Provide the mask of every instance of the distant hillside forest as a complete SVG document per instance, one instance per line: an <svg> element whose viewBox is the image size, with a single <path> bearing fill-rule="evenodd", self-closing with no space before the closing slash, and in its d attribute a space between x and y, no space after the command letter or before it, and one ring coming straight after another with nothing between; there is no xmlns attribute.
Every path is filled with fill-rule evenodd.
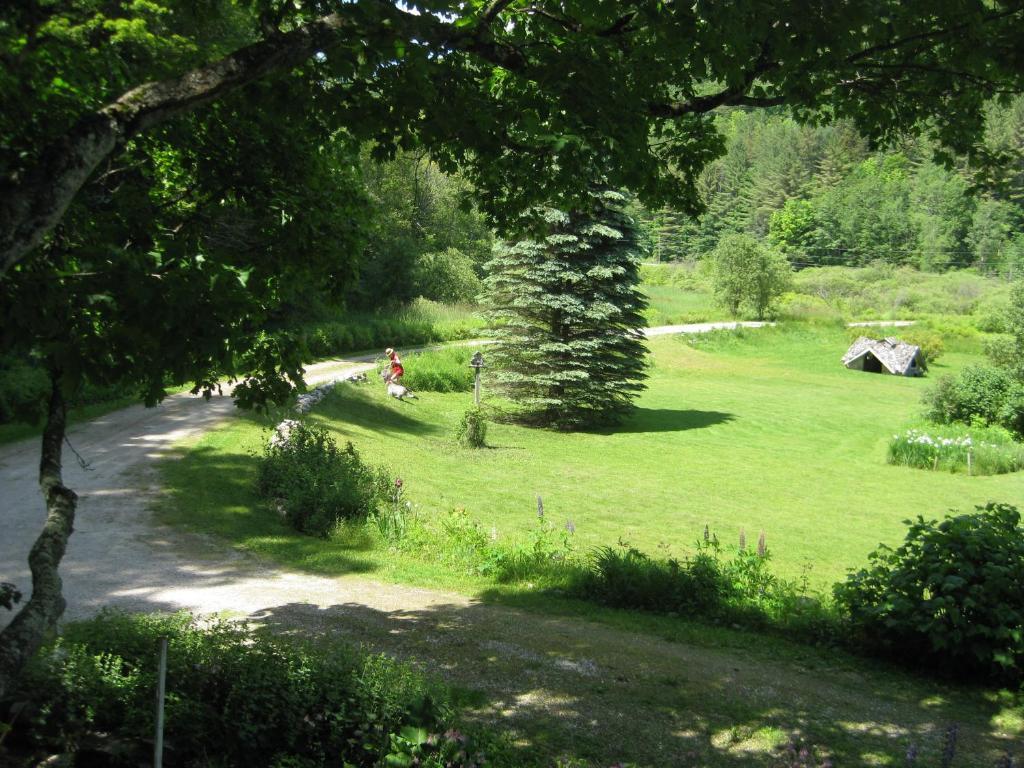
<svg viewBox="0 0 1024 768"><path fill-rule="evenodd" d="M927 270L974 266L984 272L1016 276L1024 272L1024 98L1019 97L1006 105L992 105L984 148L1000 157L996 174L980 179L963 159L954 159L948 168L934 162L934 146L925 139L909 139L875 152L847 123L818 127L801 125L783 114L736 110L720 117L727 140L727 153L707 168L701 181L707 212L696 220L671 210L636 210L646 232L650 259L657 261L696 260L713 249L724 232L745 232L766 240L785 253L795 267L827 265L861 265L877 261L915 266Z"/></svg>
<svg viewBox="0 0 1024 768"><path fill-rule="evenodd" d="M987 274L1013 277L1024 274L1024 98L991 107L985 150L1002 157L994 177L980 179L964 159L954 159L948 168L934 162L934 146L924 139L910 139L874 152L847 122L818 127L801 125L779 112L733 110L720 117L727 140L726 154L708 167L701 179L707 212L696 220L677 211L634 208L650 261L696 261L712 250L725 232L747 232L781 250L795 267L889 263L935 271L972 266ZM459 176L444 174L425 153L401 152L392 160L377 161L366 147L361 158L363 187L368 208L357 278L343 301L351 309L375 309L386 303L405 304L417 295L443 302L471 301L480 293L484 266L491 256L493 237L483 216L474 208L472 186ZM307 302L300 311L308 311L316 302Z"/></svg>

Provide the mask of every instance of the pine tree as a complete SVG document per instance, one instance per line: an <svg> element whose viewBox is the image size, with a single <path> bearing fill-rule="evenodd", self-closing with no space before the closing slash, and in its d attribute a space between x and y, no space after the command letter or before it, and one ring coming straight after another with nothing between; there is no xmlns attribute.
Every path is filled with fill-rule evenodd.
<svg viewBox="0 0 1024 768"><path fill-rule="evenodd" d="M495 362L497 384L520 409L518 416L527 423L566 429L617 423L632 409L633 401L644 387L646 351L641 330L646 300L638 290L640 257L636 225L624 212L625 197L617 192L605 190L592 193L592 211L568 213L547 208L540 211L548 233L542 239L500 244L487 268L485 296L495 344L488 356Z"/></svg>

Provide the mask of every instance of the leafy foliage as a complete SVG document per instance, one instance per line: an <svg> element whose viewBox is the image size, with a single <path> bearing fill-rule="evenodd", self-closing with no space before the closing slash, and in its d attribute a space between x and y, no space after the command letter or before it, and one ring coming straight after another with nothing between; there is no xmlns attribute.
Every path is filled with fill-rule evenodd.
<svg viewBox="0 0 1024 768"><path fill-rule="evenodd" d="M961 423L967 424L998 425L1019 435L1024 435L1024 386L1003 369L990 366L968 366L955 376L944 376L924 396L927 419L940 424Z"/></svg>
<svg viewBox="0 0 1024 768"><path fill-rule="evenodd" d="M863 265L880 262L937 271L972 265L987 273L1019 274L1024 266L1024 239L1018 234L1024 218L1024 189L1019 157L1024 156L1024 98L1018 97L1006 104L989 103L985 131L978 136L985 150L1003 155L996 177L972 195L968 190L979 182L978 173L964 162L954 167L932 160L935 144L927 139L904 138L890 147L872 149L849 121L838 121L830 125L805 124L780 113L736 112L715 121L726 138L726 152L703 169L697 187L707 210L695 221L670 208L638 211L652 259L664 261L698 260L714 249L725 234L743 233L772 242L797 269L816 266Z"/></svg>
<svg viewBox="0 0 1024 768"><path fill-rule="evenodd" d="M482 448L486 446L487 420L481 408L474 407L466 410L455 430L455 435L457 442L465 447L474 448Z"/></svg>
<svg viewBox="0 0 1024 768"><path fill-rule="evenodd" d="M718 300L734 316L738 316L742 310L748 312L759 320L764 319L776 301L789 287L791 268L783 256L765 247L749 236L738 234L726 234L720 241L714 251L710 254L713 289Z"/></svg>
<svg viewBox="0 0 1024 768"><path fill-rule="evenodd" d="M1024 383L1024 280L1020 280L1014 285L1007 305L1002 313L999 330L1004 332L1007 336L986 349L994 364L1006 370L1020 382Z"/></svg>
<svg viewBox="0 0 1024 768"><path fill-rule="evenodd" d="M119 740L144 746L151 738L158 638L169 637L165 736L175 762L184 765L207 764L212 746L224 765L337 765L380 766L409 728L421 729L434 742L452 728L452 710L441 691L408 668L383 656L362 656L337 643L322 648L298 644L223 622L202 625L189 616L132 616L108 612L93 620L67 626L62 637L35 657L22 682L21 696L30 702L30 718L24 717L7 744L44 745L50 750L73 750L89 734L114 733ZM475 749L463 736L462 745L471 752Z"/></svg>
<svg viewBox="0 0 1024 768"><path fill-rule="evenodd" d="M871 565L853 573L834 589L838 603L849 613L852 624L870 646L903 660L933 664L952 674L964 672L1019 680L1024 670L1024 593L1019 589L1024 577L1024 533L1017 508L1007 504L990 503L975 512L950 516L941 522L919 518L909 521L905 542L895 550L883 545L869 556Z"/></svg>
<svg viewBox="0 0 1024 768"><path fill-rule="evenodd" d="M257 483L258 492L265 499L277 505L289 523L298 531L326 538L342 520L363 518L375 512L378 506L387 500L392 484L383 471L366 466L350 442L341 450L323 427L297 423L290 430L285 439L275 439L268 445L260 462Z"/></svg>
<svg viewBox="0 0 1024 768"><path fill-rule="evenodd" d="M533 423L564 428L617 422L632 408L632 402L643 388L645 351L641 331L646 300L637 288L639 258L633 221L623 213L624 196L612 191L594 192L589 211L567 213L548 208L540 212L548 230L544 238L501 245L487 268L485 300L492 325L490 333L496 342L488 354L498 372L494 376L499 387L521 408L520 418Z"/></svg>

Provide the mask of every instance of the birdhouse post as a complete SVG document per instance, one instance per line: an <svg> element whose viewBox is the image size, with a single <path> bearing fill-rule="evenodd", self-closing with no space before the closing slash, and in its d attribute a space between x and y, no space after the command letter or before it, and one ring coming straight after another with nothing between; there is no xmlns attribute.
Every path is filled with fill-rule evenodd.
<svg viewBox="0 0 1024 768"><path fill-rule="evenodd" d="M481 352L477 351L473 355L469 364L474 370L475 377L474 384L474 395L475 405L479 408L480 402L480 379L481 371L485 366Z"/></svg>

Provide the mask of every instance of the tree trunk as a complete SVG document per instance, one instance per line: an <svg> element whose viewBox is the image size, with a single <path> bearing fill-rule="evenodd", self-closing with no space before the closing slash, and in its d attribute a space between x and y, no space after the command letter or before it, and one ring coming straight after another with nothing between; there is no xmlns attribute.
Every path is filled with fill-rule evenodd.
<svg viewBox="0 0 1024 768"><path fill-rule="evenodd" d="M61 390L60 373L51 372L51 392L47 419L42 438L42 449L39 480L42 494L46 502L47 516L43 529L32 548L28 558L32 576L32 596L11 623L0 634L0 699L13 690L21 671L55 626L66 607L58 567L65 552L68 539L72 531L77 498L75 493L63 485L61 461L66 424L66 407Z"/></svg>

